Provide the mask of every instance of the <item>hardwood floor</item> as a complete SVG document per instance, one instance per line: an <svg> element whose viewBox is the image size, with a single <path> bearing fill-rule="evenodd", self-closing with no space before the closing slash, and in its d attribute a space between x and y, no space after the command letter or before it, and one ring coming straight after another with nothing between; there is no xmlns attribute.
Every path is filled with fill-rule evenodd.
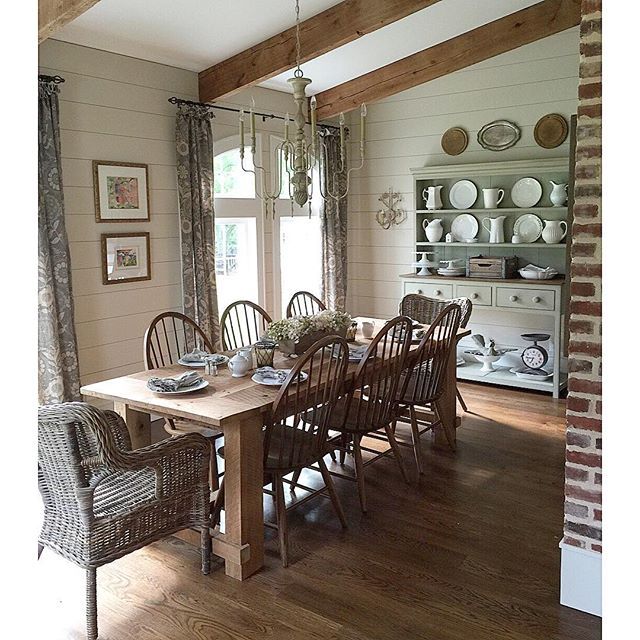
<svg viewBox="0 0 640 640"><path fill-rule="evenodd" d="M225 577L221 562L214 562L210 576L201 576L199 555L191 546L174 538L157 543L97 570L100 640L256 639L297 640L385 640L422 638L432 640L588 640L600 638L600 619L558 605L559 549L563 519L564 403L542 395L463 383L460 387L470 410L458 432L458 452L432 449L428 436L423 438L424 474L418 481L411 449L401 449L412 475L412 485L404 484L393 459L384 459L366 468L369 514L361 515L355 483L335 480L350 526L343 532L328 500L319 497L290 514L290 567L282 569L274 532L267 530L266 567L244 584ZM84 572L46 549L39 563L38 615L34 623L41 626L40 638L84 638ZM308 471L300 481L319 482L319 475ZM265 509L273 516L271 498L265 498ZM398 432L409 438L408 428L402 426Z"/></svg>

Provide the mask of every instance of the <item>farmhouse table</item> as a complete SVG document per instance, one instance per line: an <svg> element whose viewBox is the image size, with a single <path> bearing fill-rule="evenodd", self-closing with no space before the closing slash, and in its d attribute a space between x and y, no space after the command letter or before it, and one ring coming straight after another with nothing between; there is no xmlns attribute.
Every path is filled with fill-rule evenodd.
<svg viewBox="0 0 640 640"><path fill-rule="evenodd" d="M225 534L215 534L213 541L213 553L225 559L225 574L240 580L245 579L262 567L264 534L263 515L263 476L262 431L264 415L272 404L279 388L260 385L252 381L250 375L240 378L232 378L226 367L221 367L217 376L202 376L210 382L207 388L187 394L164 396L151 392L146 385L148 378L157 376L164 377L184 373L186 368L180 365L173 365L129 375L84 386L81 390L83 395L113 401L115 411L123 417L130 432L134 449L151 443L150 414L181 418L212 426L224 432L225 462ZM443 425L435 430L434 442L455 448L455 431L459 423L456 413L456 359L454 350L447 371L448 381L445 392L438 405ZM290 369L294 360L276 353L275 366ZM347 376L353 377L358 364L350 364ZM385 320L374 319L376 330L383 327ZM462 329L458 332L458 339L470 334L470 330ZM367 342L360 333L356 338L363 343ZM356 318L360 327L362 321L372 318Z"/></svg>

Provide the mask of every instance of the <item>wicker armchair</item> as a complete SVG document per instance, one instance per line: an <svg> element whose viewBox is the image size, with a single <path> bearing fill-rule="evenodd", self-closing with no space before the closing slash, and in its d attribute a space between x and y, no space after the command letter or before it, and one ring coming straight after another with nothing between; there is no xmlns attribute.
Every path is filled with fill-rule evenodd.
<svg viewBox="0 0 640 640"><path fill-rule="evenodd" d="M38 482L44 505L44 521L39 537L39 554L45 546L87 570L87 637L91 640L97 639L96 568L182 529L195 526L201 529L202 572L209 573L210 555L208 472L210 449L205 438L198 434L187 434L133 451L126 426L120 416L110 411L102 412L84 402L40 406L38 418Z"/></svg>
<svg viewBox="0 0 640 640"><path fill-rule="evenodd" d="M410 317L420 323L431 324L442 311L450 304L457 304L461 309L461 314L460 327L465 329L471 316L473 306L470 298L462 297L442 300L431 298L418 294L407 294L402 299L399 306L399 313ZM459 390L460 389L456 389L456 395L464 411L467 412L468 408Z"/></svg>

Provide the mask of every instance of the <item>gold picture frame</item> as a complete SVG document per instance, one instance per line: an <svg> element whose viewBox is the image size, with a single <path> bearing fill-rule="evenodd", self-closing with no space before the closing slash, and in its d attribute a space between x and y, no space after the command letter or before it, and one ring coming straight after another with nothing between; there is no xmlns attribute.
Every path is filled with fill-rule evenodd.
<svg viewBox="0 0 640 640"><path fill-rule="evenodd" d="M132 222L150 222L148 164L93 160L93 169L95 217L97 223Z"/></svg>
<svg viewBox="0 0 640 640"><path fill-rule="evenodd" d="M134 232L132 233L113 233L101 234L102 276L103 284L106 285L151 280L151 267L150 236L149 232Z"/></svg>

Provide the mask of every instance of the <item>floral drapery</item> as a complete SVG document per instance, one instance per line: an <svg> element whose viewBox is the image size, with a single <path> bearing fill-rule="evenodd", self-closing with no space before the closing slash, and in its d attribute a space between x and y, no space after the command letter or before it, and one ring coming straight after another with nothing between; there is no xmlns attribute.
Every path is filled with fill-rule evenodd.
<svg viewBox="0 0 640 640"><path fill-rule="evenodd" d="M322 298L329 309L342 310L346 309L347 271L347 198L336 200L330 198L323 201L320 217L321 221L323 275L322 286ZM344 191L346 184L346 171L340 172L340 144L339 137L328 129L323 132L326 149L326 160L322 165L323 170L320 179L323 184L323 192L339 193Z"/></svg>
<svg viewBox="0 0 640 640"><path fill-rule="evenodd" d="M215 344L219 337L219 328L215 264L215 234L213 200L213 136L211 126L211 113L209 109L195 105L179 105L176 120L177 179L181 235L181 246L183 281L183 299L184 313L195 320Z"/></svg>
<svg viewBox="0 0 640 640"><path fill-rule="evenodd" d="M38 346L39 402L45 404L80 400L80 384L71 281L70 258L65 224L61 169L58 95L58 86L52 82L41 79L39 83L38 132L38 177L39 185L38 230Z"/></svg>

